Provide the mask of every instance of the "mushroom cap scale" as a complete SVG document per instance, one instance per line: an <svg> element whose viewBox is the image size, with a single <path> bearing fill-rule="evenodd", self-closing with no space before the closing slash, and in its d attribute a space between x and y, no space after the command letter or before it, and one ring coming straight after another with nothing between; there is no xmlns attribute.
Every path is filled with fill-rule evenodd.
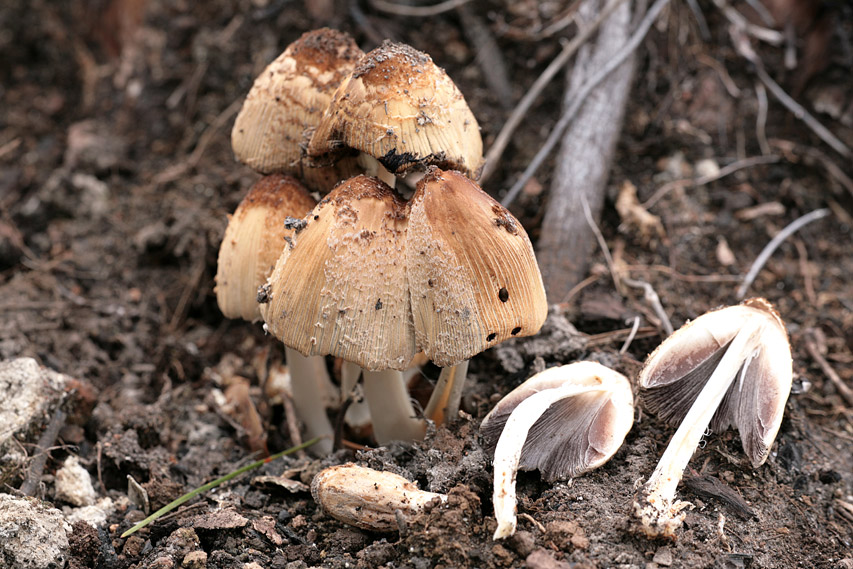
<svg viewBox="0 0 853 569"><path fill-rule="evenodd" d="M308 167L303 160L302 144L305 131L316 126L332 99L333 92L355 67L363 53L348 34L327 28L323 28L306 33L294 42L257 77L234 124L232 131L232 147L238 159L261 173L284 172L302 178L310 188L321 191L328 191L340 180L360 172L354 157L347 157L336 164L320 168Z"/></svg>
<svg viewBox="0 0 853 569"><path fill-rule="evenodd" d="M269 302L261 306L261 313L270 331L287 345L306 355L334 355L355 363L366 370L405 369L416 352L405 268L406 228L405 204L393 190L377 179L359 175L338 185L307 217L307 224L295 237L293 247L283 251L269 280Z"/></svg>
<svg viewBox="0 0 853 569"><path fill-rule="evenodd" d="M779 429L792 381L792 355L785 326L773 306L764 299L754 298L736 306L727 307L704 314L681 328L659 346L649 357L639 375L643 401L649 411L671 424L681 422L721 360L736 334L749 322L762 323L760 336L755 340L750 357L745 360L711 420L710 429L719 432L734 425L738 428L745 453L756 468L766 460L770 447Z"/></svg>
<svg viewBox="0 0 853 569"><path fill-rule="evenodd" d="M412 310L418 345L434 363L442 367L455 365L508 338L536 334L548 315L544 288L531 244L521 224L504 208L461 173L432 168L418 184L417 189L409 204L407 267Z"/></svg>
<svg viewBox="0 0 853 569"><path fill-rule="evenodd" d="M351 75L342 81L335 94L333 100L312 136L307 152L310 157L319 163L328 163L337 159L339 154L347 148L356 149L375 158L391 173L400 174L411 168L432 165L459 170L476 179L482 167L482 141L477 121L461 93L443 69L435 65L429 56L407 45L386 41L381 46L365 55Z"/></svg>
<svg viewBox="0 0 853 569"><path fill-rule="evenodd" d="M480 429L487 451L493 453L509 417L523 401L538 393L571 385L578 392L552 403L530 428L523 446L518 466L518 470L539 470L546 481L572 478L599 467L608 461L621 445L633 423L633 396L630 384L625 376L595 362L577 362L572 364L550 368L533 376L502 398L482 422Z"/></svg>
<svg viewBox="0 0 853 569"><path fill-rule="evenodd" d="M316 202L295 178L279 174L274 174L260 179L250 190L230 217L219 251L217 267L215 292L220 309L226 317L252 321L260 318L257 300L257 288L266 281L286 244L286 238L292 237L294 231L285 227L286 217L301 218L313 208Z"/></svg>

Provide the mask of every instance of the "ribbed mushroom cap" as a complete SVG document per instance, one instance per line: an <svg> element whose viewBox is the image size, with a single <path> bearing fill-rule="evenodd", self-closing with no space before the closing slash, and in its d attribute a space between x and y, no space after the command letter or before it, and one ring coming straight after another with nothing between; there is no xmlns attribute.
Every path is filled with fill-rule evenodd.
<svg viewBox="0 0 853 569"><path fill-rule="evenodd" d="M737 425L745 452L756 467L763 463L779 429L792 381L792 356L785 326L773 306L763 298L754 298L737 305L706 313L685 325L662 343L648 358L639 376L644 404L649 411L671 424L680 423L724 355L729 344L748 320L765 324L751 356L745 360L710 423L711 430L718 432Z"/></svg>
<svg viewBox="0 0 853 569"><path fill-rule="evenodd" d="M429 56L405 44L394 43L386 40L381 46L365 55L351 75L343 80L312 138L308 148L308 156L321 162L335 160L337 154L347 148L356 149L375 158L391 173L399 174L415 166L435 165L460 170L473 179L478 176L483 162L481 137L478 124L461 93L443 69L435 65Z"/></svg>
<svg viewBox="0 0 853 569"><path fill-rule="evenodd" d="M443 368L455 365L508 338L536 334L548 316L545 291L529 238L518 220L474 183L460 173L433 168L419 183L409 205L407 268L417 343L430 359Z"/></svg>
<svg viewBox="0 0 853 569"><path fill-rule="evenodd" d="M405 204L392 189L377 179L358 175L342 183L317 205L307 218L307 224L295 237L293 247L284 249L268 282L269 302L260 309L270 331L287 345L306 355L331 355L341 357L368 370L405 369L416 353L405 269L406 229Z"/></svg>
<svg viewBox="0 0 853 569"><path fill-rule="evenodd" d="M215 291L218 305L225 316L231 318L241 318L251 321L261 318L257 300L257 288L265 283L286 244L286 238L291 238L294 231L285 227L286 218L303 218L317 203L299 182L292 177L280 174L273 174L260 179L250 190L229 220L219 251Z"/></svg>
<svg viewBox="0 0 853 569"><path fill-rule="evenodd" d="M232 147L238 159L261 173L282 172L298 176L313 190L328 191L339 181L360 172L353 156L334 165L321 168L310 168L302 161L303 132L316 126L331 101L333 92L355 67L363 53L348 34L323 27L305 34L292 44L257 77L232 128Z"/></svg>
<svg viewBox="0 0 853 569"><path fill-rule="evenodd" d="M600 466L609 460L622 444L633 423L633 397L630 383L625 376L595 362L577 362L572 364L550 368L533 376L501 399L481 423L480 431L483 436L486 449L493 453L509 417L523 401L541 392L563 388L576 389L576 393L553 402L529 430L520 457L519 470L540 470L544 479L550 481L574 477Z"/></svg>

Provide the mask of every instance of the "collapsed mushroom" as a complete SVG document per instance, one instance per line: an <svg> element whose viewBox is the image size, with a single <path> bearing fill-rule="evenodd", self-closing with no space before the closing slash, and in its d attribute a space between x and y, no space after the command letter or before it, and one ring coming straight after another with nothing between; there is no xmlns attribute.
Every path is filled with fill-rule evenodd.
<svg viewBox="0 0 853 569"><path fill-rule="evenodd" d="M579 362L551 368L533 376L503 398L485 418L480 428L487 449L494 452L494 481L493 502L498 525L493 539L509 537L516 532L516 502L515 483L518 470L539 470L546 481L576 477L607 462L620 447L633 422L633 397L630 384L623 375L595 362Z"/></svg>
<svg viewBox="0 0 853 569"><path fill-rule="evenodd" d="M306 32L293 43L257 77L235 122L232 132L232 147L238 159L261 173L284 172L299 177L312 189L327 192L342 179L356 174L359 170L354 157L345 157L333 165L315 168L303 160L301 146L305 130L316 126L332 99L332 94L341 82L354 68L363 53L348 34L327 28Z"/></svg>
<svg viewBox="0 0 853 569"><path fill-rule="evenodd" d="M293 238L295 232L288 220L304 217L317 203L294 178L280 174L273 174L260 179L250 190L229 220L219 251L217 268L215 292L220 309L226 317L257 321L261 316L257 299L259 286L265 283L282 251ZM332 426L325 414L324 396L333 390L323 359L307 359L295 350L285 348L286 358L290 373L292 394L298 416L305 425L307 437L327 436L316 445L317 452L326 453L331 451Z"/></svg>
<svg viewBox="0 0 853 569"><path fill-rule="evenodd" d="M401 476L392 473L359 466L350 463L324 469L315 476L310 487L314 499L326 513L342 522L370 531L383 532L397 531L400 525L399 514L404 517L413 516L423 511L425 506L432 502L446 502L448 496L421 490L413 483Z"/></svg>
<svg viewBox="0 0 853 569"><path fill-rule="evenodd" d="M433 165L460 170L470 177L476 177L482 166L482 142L478 124L461 93L443 69L435 65L428 55L409 46L386 40L381 46L366 54L351 74L341 82L328 108L312 136L307 151L309 157L320 163L331 163L355 149L361 153L359 158L367 173L378 176L393 187L395 174L401 174L412 168Z"/></svg>
<svg viewBox="0 0 853 569"><path fill-rule="evenodd" d="M399 370L405 370L415 355L415 335L412 323L406 271L406 221L405 204L391 188L376 178L359 175L340 184L313 209L291 246L283 251L268 282L268 297L260 310L270 332L303 355L334 355L364 368L364 390L373 421L374 434L380 444L396 439L411 440L423 438L426 426L415 414Z"/></svg>
<svg viewBox="0 0 853 569"><path fill-rule="evenodd" d="M527 336L537 333L548 315L544 288L529 238L520 223L509 212L462 174L433 167L420 182L409 204L406 261L417 346L435 363L444 369L425 411L426 416L439 423L454 418L458 412L468 359L508 338Z"/></svg>
<svg viewBox="0 0 853 569"><path fill-rule="evenodd" d="M675 500L676 488L691 457L709 425L712 431L718 432L732 426L738 427L744 451L755 468L764 463L780 426L792 381L792 357L786 329L779 315L768 301L757 297L742 303L707 313L684 326L666 340L649 356L639 378L646 407L667 422L680 424L649 480L642 486L634 503L634 512L641 522L641 528L649 537L664 536L671 537L687 515L681 511L692 504Z"/></svg>

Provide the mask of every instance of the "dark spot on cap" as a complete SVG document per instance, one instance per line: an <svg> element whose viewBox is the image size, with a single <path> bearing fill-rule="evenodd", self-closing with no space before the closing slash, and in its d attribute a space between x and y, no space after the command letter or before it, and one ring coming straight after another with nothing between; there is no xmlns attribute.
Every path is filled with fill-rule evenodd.
<svg viewBox="0 0 853 569"><path fill-rule="evenodd" d="M378 310L380 310L383 306L381 299L377 299L377 301L375 305L375 309Z"/></svg>
<svg viewBox="0 0 853 569"><path fill-rule="evenodd" d="M314 218L315 222L317 220L319 220L319 215L315 215Z"/></svg>
<svg viewBox="0 0 853 569"><path fill-rule="evenodd" d="M265 304L270 302L270 284L265 284L258 287L257 291L256 302L260 304Z"/></svg>
<svg viewBox="0 0 853 569"><path fill-rule="evenodd" d="M521 330L521 328L520 326L512 329L511 334L514 336L518 334Z"/></svg>
<svg viewBox="0 0 853 569"><path fill-rule="evenodd" d="M430 288L434 287L434 283L433 279L428 279L428 285Z"/></svg>
<svg viewBox="0 0 853 569"><path fill-rule="evenodd" d="M509 295L508 291L505 287L501 287L498 293L499 300L503 303L505 303L509 300Z"/></svg>
<svg viewBox="0 0 853 569"><path fill-rule="evenodd" d="M493 341L496 338L497 334L495 333L491 333L486 337L486 341L489 342Z"/></svg>

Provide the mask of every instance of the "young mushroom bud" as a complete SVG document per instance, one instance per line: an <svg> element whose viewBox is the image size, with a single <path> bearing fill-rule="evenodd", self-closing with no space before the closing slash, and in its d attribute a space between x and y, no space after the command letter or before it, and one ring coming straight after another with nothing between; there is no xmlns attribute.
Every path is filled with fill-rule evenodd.
<svg viewBox="0 0 853 569"><path fill-rule="evenodd" d="M477 121L459 90L443 69L437 66L428 55L404 44L387 41L364 56L350 76L343 80L326 112L312 136L308 149L309 157L322 163L336 160L341 153L353 149L362 152L362 161L377 160L390 174L401 174L411 168L433 165L460 170L475 179L482 166L482 141ZM378 168L368 172L386 179Z"/></svg>
<svg viewBox="0 0 853 569"><path fill-rule="evenodd" d="M786 329L779 315L768 301L756 297L739 304L707 313L688 323L667 339L649 356L639 378L645 407L669 423L680 423L653 474L640 490L634 504L634 512L641 522L641 528L647 535L672 537L686 515L681 511L692 504L675 500L677 486L690 459L709 426L715 433L734 425L738 429L744 451L755 468L764 463L780 426L792 381L792 357Z"/></svg>
<svg viewBox="0 0 853 569"><path fill-rule="evenodd" d="M403 477L389 472L378 471L352 464L347 464L328 468L318 473L312 482L311 489L314 499L328 515L338 520L365 530L377 532L396 532L400 526L399 517L410 518L422 512L425 506L433 501L446 502L448 498L444 495L420 490L417 486Z"/></svg>
<svg viewBox="0 0 853 569"><path fill-rule="evenodd" d="M260 318L258 299L259 287L265 283L282 251L293 238L302 219L317 203L294 178L280 174L272 174L261 179L253 186L230 218L219 252L215 290L218 305L226 317L254 321ZM327 436L311 449L317 453L326 454L332 451L332 426L325 414L326 400L334 390L322 359L305 357L287 347L285 351L291 380L291 392L298 417L305 423L307 437Z"/></svg>
<svg viewBox="0 0 853 569"><path fill-rule="evenodd" d="M324 168L312 168L303 159L302 143L305 130L315 128L332 98L332 94L344 78L348 76L363 55L353 39L343 32L324 28L308 32L294 42L257 77L232 128L232 146L237 159L261 173L284 172L299 177L313 190L327 192L338 182L359 172L355 157L350 157Z"/></svg>
<svg viewBox="0 0 853 569"><path fill-rule="evenodd" d="M257 299L258 287L266 281L288 240L293 237L293 229L288 229L287 218L303 218L317 203L295 178L280 174L274 174L260 179L243 199L230 219L223 238L218 257L215 292L220 309L227 318L240 318L250 321L258 320L260 316Z"/></svg>
<svg viewBox="0 0 853 569"><path fill-rule="evenodd" d="M516 500L515 483L518 470L539 470L546 481L576 477L607 462L621 446L633 422L633 398L630 382L622 375L596 362L579 362L551 368L532 377L504 397L484 419L480 428L487 449L494 452L494 485L493 502L498 525L493 539L500 539L513 535L516 527Z"/></svg>
<svg viewBox="0 0 853 569"><path fill-rule="evenodd" d="M468 178L456 171L443 171L433 167L420 182L409 204L407 269L417 344L434 363L448 370L490 347L509 338L527 336L537 333L548 315L545 291L529 238L518 220ZM446 381L442 378L425 413L438 422L456 416L465 373L463 366Z"/></svg>

